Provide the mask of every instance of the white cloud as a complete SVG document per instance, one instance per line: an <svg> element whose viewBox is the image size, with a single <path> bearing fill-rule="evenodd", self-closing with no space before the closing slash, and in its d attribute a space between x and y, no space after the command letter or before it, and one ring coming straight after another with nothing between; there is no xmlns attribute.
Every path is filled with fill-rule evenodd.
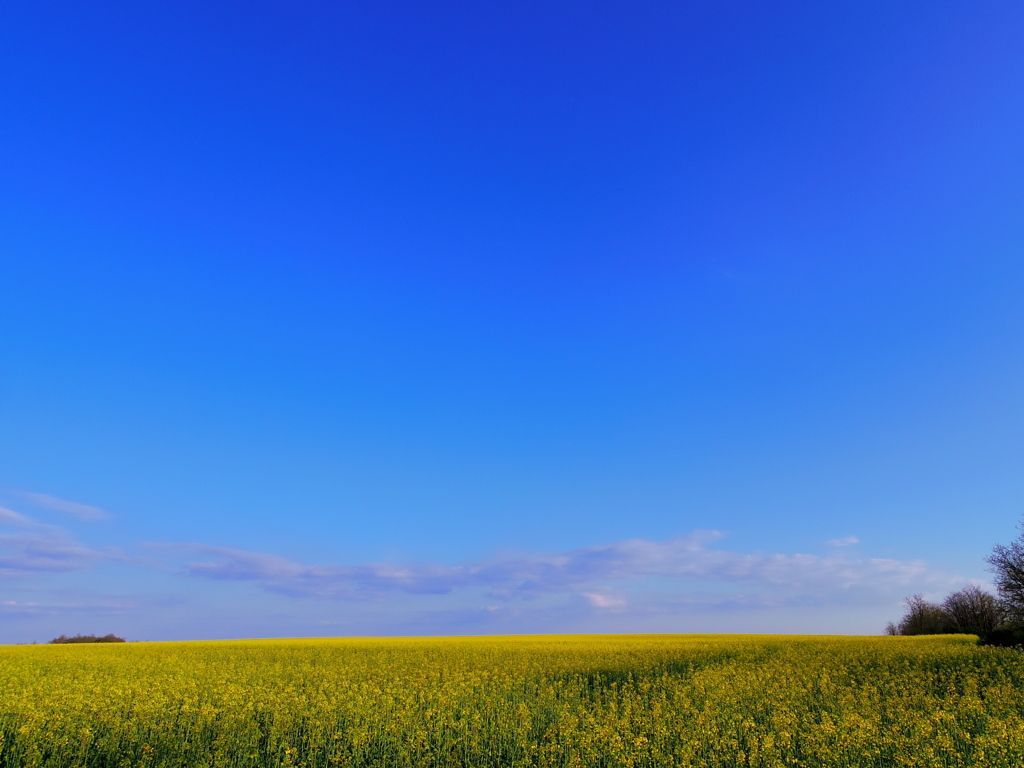
<svg viewBox="0 0 1024 768"><path fill-rule="evenodd" d="M122 614L137 608L138 604L134 601L123 600L75 601L52 602L4 600L0 604L0 615L13 616L32 616L41 615L58 616L68 614L102 614Z"/></svg>
<svg viewBox="0 0 1024 768"><path fill-rule="evenodd" d="M825 545L831 547L845 547L855 545L860 543L859 537L851 535L844 537L831 539L825 542Z"/></svg>
<svg viewBox="0 0 1024 768"><path fill-rule="evenodd" d="M109 519L111 515L101 508L80 503L66 500L46 494L38 493L25 493L21 495L31 503L39 507L71 515L83 521L94 522Z"/></svg>
<svg viewBox="0 0 1024 768"><path fill-rule="evenodd" d="M110 550L98 550L81 543L65 533L48 533L40 535L0 535L0 576L21 576L41 572L62 572L83 570L100 561L122 559Z"/></svg>
<svg viewBox="0 0 1024 768"><path fill-rule="evenodd" d="M632 539L562 551L512 553L460 563L402 563L312 564L270 553L198 543L151 543L152 556L145 559L85 544L64 529L0 507L0 580L14 576L26 590L21 598L12 591L1 596L8 601L0 611L12 616L55 616L54 610L69 611L82 595L59 591L40 601L33 575L73 573L111 562L204 580L207 584L192 593L213 597L211 581L246 583L273 595L311 599L281 602L278 609L310 614L341 613L348 631L414 634L546 631L697 631L693 627L730 627L744 631L797 613L827 615L830 607L857 606L857 610L896 611L905 594L941 592L965 583L933 571L924 562L856 557L844 549L820 554L739 552L724 547L719 531L698 531L663 541ZM147 600L140 599L140 611L153 611ZM247 627L248 613L232 619ZM246 631L226 628L224 636ZM344 603L334 608L321 601ZM147 621L161 621L154 613Z"/></svg>
<svg viewBox="0 0 1024 768"><path fill-rule="evenodd" d="M66 615L97 616L123 611L122 634L132 629L142 638L276 636L286 624L294 632L316 634L329 624L354 635L553 633L570 632L875 631L900 612L900 599L910 593L940 594L964 585L966 580L938 573L922 562L854 557L845 549L820 554L746 553L725 548L720 532L700 531L662 541L635 539L548 553L512 553L454 564L418 563L309 564L275 554L197 543L150 543L151 556L144 559L86 545L62 529L9 510L0 514L0 584L4 587L0 634L23 639L67 632ZM76 589L77 573L106 563L164 571L161 577L139 580L140 593L118 597ZM251 585L257 589L245 597L224 595L212 585L217 581ZM193 587L167 580L184 575ZM152 592L153 584L161 584L170 592ZM11 635L16 621L22 634Z"/></svg>
<svg viewBox="0 0 1024 768"><path fill-rule="evenodd" d="M582 595L593 607L604 609L620 609L625 607L627 603L625 599L601 592L583 592Z"/></svg>
<svg viewBox="0 0 1024 768"><path fill-rule="evenodd" d="M85 569L102 560L123 559L119 554L111 550L98 550L79 542L68 532L60 527L46 524L9 509L0 507L0 526L18 529L17 533L0 533L0 576L26 576L33 573L77 571Z"/></svg>
<svg viewBox="0 0 1024 768"><path fill-rule="evenodd" d="M391 593L444 594L459 590L479 590L503 602L535 599L543 595L581 594L591 606L603 609L624 606L623 598L611 594L608 584L631 585L630 589L643 589L643 584L668 584L675 593L714 587L721 600L734 600L739 589L756 603L766 598L756 596L764 592L773 600L817 601L842 593L897 593L911 585L947 583L920 561L852 558L841 555L739 553L710 546L722 536L716 531L700 531L662 542L634 539L555 553L507 555L487 560L450 565L416 564L308 565L272 554L199 544L151 545L184 556L181 573L206 579L248 581L279 594L336 599L376 599Z"/></svg>
<svg viewBox="0 0 1024 768"><path fill-rule="evenodd" d="M0 524L12 525L16 527L23 528L39 527L43 525L30 518L15 511L0 506Z"/></svg>

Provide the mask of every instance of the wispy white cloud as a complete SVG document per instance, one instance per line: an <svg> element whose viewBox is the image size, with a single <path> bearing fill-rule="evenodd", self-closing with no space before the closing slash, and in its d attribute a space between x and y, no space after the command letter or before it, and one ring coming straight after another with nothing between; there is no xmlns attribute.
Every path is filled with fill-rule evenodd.
<svg viewBox="0 0 1024 768"><path fill-rule="evenodd" d="M65 529L0 506L0 579L15 577L22 592L6 591L0 613L26 621L76 611L87 614L90 609L70 587L74 573L113 563L207 582L199 591L180 584L171 590L187 603L189 594L215 595L210 582L248 583L269 594L306 599L280 602L277 610L312 616L343 614L347 633L461 633L547 631L697 631L692 628L727 627L743 631L801 612L828 617L841 604L863 610L898 610L899 599L912 592L937 593L963 585L963 580L939 574L920 561L856 557L844 548L822 554L738 552L723 545L723 533L701 530L663 541L631 539L561 551L508 553L459 563L399 563L313 564L275 554L200 543L149 543L149 558L85 543ZM139 598L139 610L131 613L139 623L143 612L159 623L150 600ZM96 594L95 613L118 609L115 600L105 609ZM39 600L42 583L58 590ZM224 633L242 632L225 620ZM280 631L275 624L259 631L271 634ZM248 626L249 619L240 615L231 620ZM333 608L320 601L347 603ZM68 574L55 582L52 574ZM53 623L54 633L65 630ZM46 581L32 577L49 574Z"/></svg>
<svg viewBox="0 0 1024 768"><path fill-rule="evenodd" d="M23 576L40 572L63 572L83 570L99 562L121 559L112 551L94 549L65 534L31 535L0 535L0 576Z"/></svg>
<svg viewBox="0 0 1024 768"><path fill-rule="evenodd" d="M101 508L63 499L46 494L25 492L21 495L32 504L38 507L71 515L83 521L94 522L108 519L112 516Z"/></svg>
<svg viewBox="0 0 1024 768"><path fill-rule="evenodd" d="M0 576L17 576L22 577L39 572L62 572L83 570L101 561L123 559L117 551L96 549L80 542L67 531L57 526L50 525L9 509L0 507ZM13 527L17 532L9 532Z"/></svg>
<svg viewBox="0 0 1024 768"><path fill-rule="evenodd" d="M699 531L664 541L633 539L549 553L510 553L455 564L415 563L312 564L274 554L199 543L150 543L148 557L87 545L66 531L7 508L0 512L0 620L0 634L23 639L68 632L67 616L98 617L120 612L123 631L146 637L276 636L283 630L316 634L325 620L346 634L469 634L543 632L808 631L876 631L899 610L900 599L910 593L942 594L967 582L944 574L919 561L855 557L846 548L821 554L744 553L726 547L720 532ZM120 597L76 589L77 573L110 563L164 574L139 580L140 593ZM213 582L250 584L257 589L242 601L218 593ZM165 605L173 604L180 613L169 620ZM273 610L251 610L266 600Z"/></svg>
<svg viewBox="0 0 1024 768"><path fill-rule="evenodd" d="M911 584L942 580L921 561L851 558L839 555L739 553L711 546L722 535L714 531L700 531L662 542L634 539L555 553L507 555L481 561L453 565L419 564L309 565L275 555L200 544L150 545L183 557L181 572L190 576L218 580L250 581L269 591L288 595L340 599L375 599L390 593L443 594L462 589L483 590L490 598L505 602L561 593L581 595L592 607L603 609L623 607L625 598L609 589L611 584L629 585L644 581L667 582L682 590L718 585L723 600L729 585L740 585L748 593L766 592L776 599L816 599L839 592L897 592Z"/></svg>
<svg viewBox="0 0 1024 768"><path fill-rule="evenodd" d="M4 524L20 528L28 528L43 527L43 524L36 521L22 514L4 507L0 507L0 524Z"/></svg>
<svg viewBox="0 0 1024 768"><path fill-rule="evenodd" d="M622 609L626 607L627 602L624 598L613 595L606 592L583 592L582 595L590 605L597 608L611 610Z"/></svg>
<svg viewBox="0 0 1024 768"><path fill-rule="evenodd" d="M101 615L126 613L138 607L138 602L127 600L69 601L34 601L2 600L0 604L0 615L15 616L33 616L44 615L57 616L67 614L74 614Z"/></svg>
<svg viewBox="0 0 1024 768"><path fill-rule="evenodd" d="M171 544L161 543L146 543L147 548L160 551L185 553L202 558L186 562L181 571L186 575L218 580L239 580L256 582L268 590L289 595L355 599L374 597L382 593L398 591L418 594L445 593L466 583L467 570L465 566L455 566L372 564L352 566L329 566L307 565L272 554L194 543Z"/></svg>
<svg viewBox="0 0 1024 768"><path fill-rule="evenodd" d="M825 542L824 542L826 546L835 548L855 545L860 543L860 539L856 536L851 535L843 537L831 539Z"/></svg>

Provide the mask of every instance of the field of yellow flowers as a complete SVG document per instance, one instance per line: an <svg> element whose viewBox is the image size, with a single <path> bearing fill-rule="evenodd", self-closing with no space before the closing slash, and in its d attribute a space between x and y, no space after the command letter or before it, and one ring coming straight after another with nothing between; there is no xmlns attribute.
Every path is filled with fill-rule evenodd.
<svg viewBox="0 0 1024 768"><path fill-rule="evenodd" d="M816 766L1007 766L1024 766L1024 652L974 646L972 637L868 638L751 636L661 635L653 636L549 636L452 639L294 640L0 647L0 767L39 767L345 766L415 767L615 766Z"/></svg>

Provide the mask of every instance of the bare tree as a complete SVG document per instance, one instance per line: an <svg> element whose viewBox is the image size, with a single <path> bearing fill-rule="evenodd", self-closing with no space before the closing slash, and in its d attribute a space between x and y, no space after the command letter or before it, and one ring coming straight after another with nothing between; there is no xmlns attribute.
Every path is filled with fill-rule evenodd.
<svg viewBox="0 0 1024 768"><path fill-rule="evenodd" d="M1024 522L1020 526L1022 532L1020 536L1008 545L995 544L991 555L986 560L990 569L995 575L995 583L1000 597L1009 619L1020 622L1024 620Z"/></svg>
<svg viewBox="0 0 1024 768"><path fill-rule="evenodd" d="M904 602L907 608L907 612L898 624L898 634L905 635L941 634L951 631L951 622L943 606L926 601L922 595L916 594L905 599Z"/></svg>
<svg viewBox="0 0 1024 768"><path fill-rule="evenodd" d="M975 586L970 586L948 595L942 606L954 631L969 634L975 634L983 637L1000 625L1004 618L1003 608L999 600L993 595Z"/></svg>

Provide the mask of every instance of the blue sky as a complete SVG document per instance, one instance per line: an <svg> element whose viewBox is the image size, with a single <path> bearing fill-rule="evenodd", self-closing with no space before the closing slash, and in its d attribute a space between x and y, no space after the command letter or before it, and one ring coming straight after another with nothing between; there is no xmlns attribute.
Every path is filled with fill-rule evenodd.
<svg viewBox="0 0 1024 768"><path fill-rule="evenodd" d="M0 11L0 643L42 641L61 633L113 631L136 640L279 636L633 631L874 633L900 614L900 599L988 581L983 560L994 543L1012 540L1024 506L1024 6L1014 2L720 3L118 3L13 2Z"/></svg>

